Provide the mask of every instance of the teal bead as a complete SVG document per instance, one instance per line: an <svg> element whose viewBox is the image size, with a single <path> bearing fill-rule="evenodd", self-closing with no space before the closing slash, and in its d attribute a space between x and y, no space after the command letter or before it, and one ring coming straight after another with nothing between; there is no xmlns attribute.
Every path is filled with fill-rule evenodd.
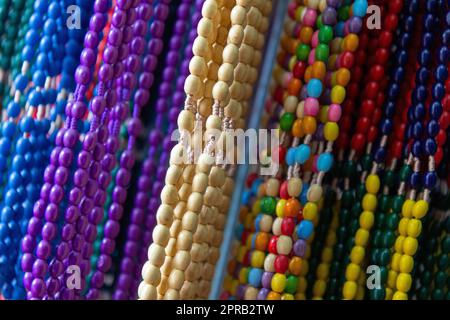
<svg viewBox="0 0 450 320"><path fill-rule="evenodd" d="M418 298L419 296L419 300L427 300L429 297L429 292L428 288L424 287L421 287L419 291Z"/></svg>
<svg viewBox="0 0 450 320"><path fill-rule="evenodd" d="M442 271L438 271L435 276L435 278L434 283L435 287L441 288L445 287L446 283L447 277L446 273Z"/></svg>
<svg viewBox="0 0 450 320"><path fill-rule="evenodd" d="M390 204L390 197L388 195L384 195L383 193L383 195L379 197L378 204L379 209L384 212L387 212L389 210Z"/></svg>
<svg viewBox="0 0 450 320"><path fill-rule="evenodd" d="M444 270L446 270L449 266L449 259L448 255L446 255L442 254L438 259L438 265L439 269Z"/></svg>
<svg viewBox="0 0 450 320"><path fill-rule="evenodd" d="M318 98L321 96L323 88L322 82L318 79L313 78L312 80L311 78L307 85L307 92L309 97Z"/></svg>
<svg viewBox="0 0 450 320"><path fill-rule="evenodd" d="M375 224L377 228L383 228L384 225L386 220L385 217L387 216L382 212L380 212L376 215L375 220Z"/></svg>
<svg viewBox="0 0 450 320"><path fill-rule="evenodd" d="M384 234L382 238L383 246L388 248L392 247L395 241L395 234L394 232L389 230Z"/></svg>
<svg viewBox="0 0 450 320"><path fill-rule="evenodd" d="M395 230L397 227L400 219L397 213L393 212L387 216L386 222L386 226L391 230Z"/></svg>
<svg viewBox="0 0 450 320"><path fill-rule="evenodd" d="M355 16L359 16L357 17L363 18L366 14L368 6L367 0L356 0L353 4L352 9L354 17Z"/></svg>
<svg viewBox="0 0 450 320"><path fill-rule="evenodd" d="M432 293L432 299L435 300L444 300L445 295L444 294L443 290L439 288L438 289L434 289Z"/></svg>
<svg viewBox="0 0 450 320"><path fill-rule="evenodd" d="M387 279L388 279L388 275L389 271L387 267L385 266L380 266L380 277L381 283L386 283Z"/></svg>
<svg viewBox="0 0 450 320"><path fill-rule="evenodd" d="M294 114L289 112L285 112L281 117L280 122L280 129L283 131L290 131L295 118Z"/></svg>
<svg viewBox="0 0 450 320"><path fill-rule="evenodd" d="M396 195L392 203L392 209L396 212L401 212L403 204L405 200L404 196L398 195Z"/></svg>
<svg viewBox="0 0 450 320"><path fill-rule="evenodd" d="M403 165L401 169L400 170L399 174L401 181L408 181L411 174L412 170L409 165Z"/></svg>
<svg viewBox="0 0 450 320"><path fill-rule="evenodd" d="M381 230L375 230L372 237L374 246L379 247L382 245L382 234Z"/></svg>
<svg viewBox="0 0 450 320"><path fill-rule="evenodd" d="M450 252L450 235L446 235L444 239L442 241L442 252L445 254L449 254Z"/></svg>
<svg viewBox="0 0 450 320"><path fill-rule="evenodd" d="M429 286L432 280L432 276L430 271L426 270L424 270L424 271L421 275L421 281L422 285Z"/></svg>
<svg viewBox="0 0 450 320"><path fill-rule="evenodd" d="M310 146L305 144L302 144L296 148L295 151L295 162L300 163L298 164L303 164L310 158L311 154L311 150Z"/></svg>
<svg viewBox="0 0 450 320"><path fill-rule="evenodd" d="M327 152L325 153L320 154L317 160L317 168L319 171L328 172L331 168L333 164L333 155L330 153Z"/></svg>
<svg viewBox="0 0 450 320"><path fill-rule="evenodd" d="M395 175L394 171L390 170L387 170L384 176L384 184L390 188L392 188L394 186L395 182Z"/></svg>
<svg viewBox="0 0 450 320"><path fill-rule="evenodd" d="M389 264L390 260L390 254L389 249L385 248L380 250L379 259L379 263L384 266L387 266Z"/></svg>
<svg viewBox="0 0 450 320"><path fill-rule="evenodd" d="M350 214L348 209L341 209L339 215L339 222L344 229L345 227L345 226L348 222L350 218Z"/></svg>
<svg viewBox="0 0 450 320"><path fill-rule="evenodd" d="M342 200L342 206L346 208L351 207L351 206L354 202L355 199L354 198L353 192L348 190L344 190L343 192L341 202Z"/></svg>
<svg viewBox="0 0 450 320"><path fill-rule="evenodd" d="M361 163L363 170L368 171L371 169L372 163L372 159L370 155L364 155L361 160Z"/></svg>
<svg viewBox="0 0 450 320"><path fill-rule="evenodd" d="M378 288L376 288L369 290L370 294L371 300L384 300L385 298L385 290L382 288L376 289Z"/></svg>

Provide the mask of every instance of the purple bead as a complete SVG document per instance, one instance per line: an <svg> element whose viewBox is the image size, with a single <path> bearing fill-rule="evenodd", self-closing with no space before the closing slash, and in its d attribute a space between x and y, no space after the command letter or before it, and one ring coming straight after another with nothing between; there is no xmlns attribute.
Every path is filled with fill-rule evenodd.
<svg viewBox="0 0 450 320"><path fill-rule="evenodd" d="M69 206L66 211L65 216L65 218L66 222L70 223L74 223L78 218L80 213L79 212L79 208L76 206Z"/></svg>
<svg viewBox="0 0 450 320"><path fill-rule="evenodd" d="M38 298L42 298L45 292L45 284L43 280L41 279L34 279L31 284L31 290L30 290L33 297Z"/></svg>
<svg viewBox="0 0 450 320"><path fill-rule="evenodd" d="M21 259L21 267L23 271L27 272L31 272L34 261L35 260L32 254L28 253L24 253Z"/></svg>
<svg viewBox="0 0 450 320"><path fill-rule="evenodd" d="M299 257L303 258L306 252L307 245L306 241L302 239L298 239L294 244L293 249L295 255Z"/></svg>
<svg viewBox="0 0 450 320"><path fill-rule="evenodd" d="M262 288L258 293L257 298L257 300L266 300L267 298L268 293L269 295L270 290L266 288Z"/></svg>
<svg viewBox="0 0 450 320"><path fill-rule="evenodd" d="M90 82L91 78L91 73L88 67L80 65L80 66L77 67L75 74L75 79L79 84L86 85Z"/></svg>
<svg viewBox="0 0 450 320"><path fill-rule="evenodd" d="M36 278L43 278L45 275L47 271L48 266L47 265L42 259L38 259L33 263L32 272L33 276Z"/></svg>
<svg viewBox="0 0 450 320"><path fill-rule="evenodd" d="M326 7L322 14L322 20L325 25L335 25L337 22L337 13L335 9L331 7Z"/></svg>
<svg viewBox="0 0 450 320"><path fill-rule="evenodd" d="M84 46L87 48L96 49L99 43L99 39L98 34L92 31L88 31L85 36L84 41Z"/></svg>
<svg viewBox="0 0 450 320"><path fill-rule="evenodd" d="M359 17L353 16L355 17L351 17L348 22L348 29L350 33L358 34L361 30L363 21Z"/></svg>
<svg viewBox="0 0 450 320"><path fill-rule="evenodd" d="M31 252L35 249L36 245L36 239L27 234L27 236L26 234L22 240L21 245L21 247L23 252Z"/></svg>
<svg viewBox="0 0 450 320"><path fill-rule="evenodd" d="M264 271L262 275L261 282L263 287L269 289L271 288L271 282L273 275L273 273Z"/></svg>

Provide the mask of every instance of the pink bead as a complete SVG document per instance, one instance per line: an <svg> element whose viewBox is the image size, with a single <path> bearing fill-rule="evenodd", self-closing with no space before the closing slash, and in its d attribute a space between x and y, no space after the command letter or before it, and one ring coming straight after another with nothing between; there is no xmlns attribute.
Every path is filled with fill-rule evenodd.
<svg viewBox="0 0 450 320"><path fill-rule="evenodd" d="M303 25L307 26L312 27L315 25L317 17L317 14L315 10L308 8L305 13L303 20Z"/></svg>
<svg viewBox="0 0 450 320"><path fill-rule="evenodd" d="M312 48L316 48L318 46L319 42L318 33L320 32L316 31L313 34L311 41Z"/></svg>
<svg viewBox="0 0 450 320"><path fill-rule="evenodd" d="M336 104L332 104L329 106L328 113L328 120L334 122L338 122L341 117L342 110L340 105Z"/></svg>
<svg viewBox="0 0 450 320"><path fill-rule="evenodd" d="M312 49L310 52L308 59L308 62L311 66L315 61L315 49Z"/></svg>
<svg viewBox="0 0 450 320"><path fill-rule="evenodd" d="M319 103L317 99L315 98L310 98L310 97L305 100L304 109L304 111L305 115L314 117L318 114L319 110Z"/></svg>

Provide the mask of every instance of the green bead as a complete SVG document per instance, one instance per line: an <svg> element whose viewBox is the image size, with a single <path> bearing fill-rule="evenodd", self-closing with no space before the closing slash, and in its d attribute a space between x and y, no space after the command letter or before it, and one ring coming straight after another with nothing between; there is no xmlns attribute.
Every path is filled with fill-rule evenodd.
<svg viewBox="0 0 450 320"><path fill-rule="evenodd" d="M395 230L397 228L399 221L399 217L397 213L393 212L387 216L386 222L386 226L391 230Z"/></svg>
<svg viewBox="0 0 450 320"><path fill-rule="evenodd" d="M449 254L450 252L450 235L446 235L446 236L442 241L442 252L445 254Z"/></svg>
<svg viewBox="0 0 450 320"><path fill-rule="evenodd" d="M342 201L342 206L346 208L352 207L351 206L354 202L354 196L352 192L348 190L344 190L341 201Z"/></svg>
<svg viewBox="0 0 450 320"><path fill-rule="evenodd" d="M386 282L388 278L388 273L389 271L387 267L385 266L380 266L380 277L381 283L386 283Z"/></svg>
<svg viewBox="0 0 450 320"><path fill-rule="evenodd" d="M374 246L379 247L382 245L382 238L381 240L382 235L382 231L380 230L375 230L373 234L373 242Z"/></svg>
<svg viewBox="0 0 450 320"><path fill-rule="evenodd" d="M290 131L295 118L294 114L289 112L285 112L281 117L280 122L280 126L281 130L286 131Z"/></svg>
<svg viewBox="0 0 450 320"><path fill-rule="evenodd" d="M404 165L400 170L399 174L401 182L402 181L408 181L411 174L412 170L409 165Z"/></svg>
<svg viewBox="0 0 450 320"><path fill-rule="evenodd" d="M307 61L308 58L311 50L309 46L305 44L301 44L297 47L296 51L296 55L298 60L303 61Z"/></svg>
<svg viewBox="0 0 450 320"><path fill-rule="evenodd" d="M287 278L285 290L287 293L294 294L296 293L298 283L298 279L296 276L292 275L291 275Z"/></svg>
<svg viewBox="0 0 450 320"><path fill-rule="evenodd" d="M341 209L339 216L339 221L341 225L346 225L348 223L350 216L349 210L345 209Z"/></svg>
<svg viewBox="0 0 450 320"><path fill-rule="evenodd" d="M386 218L385 220L386 215L382 212L380 212L376 215L375 219L375 223L377 228L381 229L384 226Z"/></svg>
<svg viewBox="0 0 450 320"><path fill-rule="evenodd" d="M432 270L434 268L435 260L434 256L432 255L428 255L425 259L425 266L427 269Z"/></svg>
<svg viewBox="0 0 450 320"><path fill-rule="evenodd" d="M378 288L374 288L369 291L370 292L370 296L371 300L384 300L385 298L385 290L382 288L376 289Z"/></svg>
<svg viewBox="0 0 450 320"><path fill-rule="evenodd" d="M435 282L434 280L435 287L442 288L445 286L447 278L447 275L442 271L438 271L435 276Z"/></svg>
<svg viewBox="0 0 450 320"><path fill-rule="evenodd" d="M378 265L380 264L379 260L380 261L379 257L380 251L378 248L374 248L371 252L371 260L374 264Z"/></svg>
<svg viewBox="0 0 450 320"><path fill-rule="evenodd" d="M333 31L332 27L324 25L325 26L320 27L318 37L320 42L326 44L328 44L333 38Z"/></svg>
<svg viewBox="0 0 450 320"><path fill-rule="evenodd" d="M356 191L357 199L363 200L362 199L363 197L366 193L365 185L363 184L359 184L356 189Z"/></svg>
<svg viewBox="0 0 450 320"><path fill-rule="evenodd" d="M431 285L430 284L432 280L432 276L430 271L426 270L424 270L424 271L421 275L421 284L425 286Z"/></svg>
<svg viewBox="0 0 450 320"><path fill-rule="evenodd" d="M322 19L322 14L320 14L317 18L316 23L317 29L320 29L323 25L324 27Z"/></svg>
<svg viewBox="0 0 450 320"><path fill-rule="evenodd" d="M419 291L419 300L427 300L429 297L429 292L428 288L424 287L421 287Z"/></svg>
<svg viewBox="0 0 450 320"><path fill-rule="evenodd" d="M394 171L390 170L387 170L384 176L384 184L389 187L392 188L394 186L395 182L395 175Z"/></svg>
<svg viewBox="0 0 450 320"><path fill-rule="evenodd" d="M391 248L395 241L395 234L394 232L389 230L384 234L382 238L383 246L386 247Z"/></svg>
<svg viewBox="0 0 450 320"><path fill-rule="evenodd" d="M340 226L337 231L336 235L339 240L344 239L345 239L346 235L347 235L347 231L345 226Z"/></svg>
<svg viewBox="0 0 450 320"><path fill-rule="evenodd" d="M380 250L379 259L381 265L386 266L389 264L390 260L390 254L389 249L385 248Z"/></svg>
<svg viewBox="0 0 450 320"><path fill-rule="evenodd" d="M359 226L359 221L357 220L353 220L350 224L350 232L353 234L358 230Z"/></svg>
<svg viewBox="0 0 450 320"><path fill-rule="evenodd" d="M315 50L315 56L316 60L322 61L326 63L328 59L329 55L329 46L321 43L321 44L318 45Z"/></svg>
<svg viewBox="0 0 450 320"><path fill-rule="evenodd" d="M444 294L443 290L439 289L435 289L434 291L433 289L432 295L432 299L435 300L443 300L444 298Z"/></svg>
<svg viewBox="0 0 450 320"><path fill-rule="evenodd" d="M401 212L403 204L405 200L404 196L400 195L396 195L392 203L392 209L397 212Z"/></svg>
<svg viewBox="0 0 450 320"><path fill-rule="evenodd" d="M338 10L338 19L341 21L349 20L348 19L350 15L350 7L348 6L341 6Z"/></svg>
<svg viewBox="0 0 450 320"><path fill-rule="evenodd" d="M382 195L381 197L380 195L378 202L378 206L381 211L386 212L389 210L390 204L390 197L387 195Z"/></svg>
<svg viewBox="0 0 450 320"><path fill-rule="evenodd" d="M363 170L368 171L371 169L372 164L372 160L371 156L366 154L366 155L363 156L361 160L361 163Z"/></svg>
<svg viewBox="0 0 450 320"><path fill-rule="evenodd" d="M274 214L275 212L277 202L275 198L267 196L263 198L261 202L261 209L263 213L270 214Z"/></svg>

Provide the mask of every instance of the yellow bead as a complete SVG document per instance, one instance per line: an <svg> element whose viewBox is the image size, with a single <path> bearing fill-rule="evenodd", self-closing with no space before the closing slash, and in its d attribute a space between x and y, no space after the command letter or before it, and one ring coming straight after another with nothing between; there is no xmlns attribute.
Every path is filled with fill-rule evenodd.
<svg viewBox="0 0 450 320"><path fill-rule="evenodd" d="M398 230L401 236L407 236L407 229L410 219L408 218L402 218L399 223Z"/></svg>
<svg viewBox="0 0 450 320"><path fill-rule="evenodd" d="M353 281L347 281L344 283L343 290L343 298L348 300L353 299L357 296L356 295L358 287L357 283Z"/></svg>
<svg viewBox="0 0 450 320"><path fill-rule="evenodd" d="M374 212L376 208L377 204L377 200L376 196L370 193L366 193L363 198L362 202L362 206L364 210Z"/></svg>
<svg viewBox="0 0 450 320"><path fill-rule="evenodd" d="M365 254L365 249L361 246L354 246L351 251L350 256L351 262L357 264L361 264L364 258Z"/></svg>
<svg viewBox="0 0 450 320"><path fill-rule="evenodd" d="M316 272L317 278L322 279L324 279L323 280L327 278L329 274L329 265L325 263L320 263L318 267Z"/></svg>
<svg viewBox="0 0 450 320"><path fill-rule="evenodd" d="M392 300L393 294L393 290L390 288L386 288L385 293L386 291L386 295L385 300Z"/></svg>
<svg viewBox="0 0 450 320"><path fill-rule="evenodd" d="M284 208L286 204L287 200L283 199L281 199L277 202L276 209L276 215L281 218L284 217Z"/></svg>
<svg viewBox="0 0 450 320"><path fill-rule="evenodd" d="M251 255L251 266L255 268L262 268L264 264L265 254L264 252L257 250L255 250Z"/></svg>
<svg viewBox="0 0 450 320"><path fill-rule="evenodd" d="M342 104L342 103L345 99L346 93L345 88L339 85L337 85L333 87L331 91L331 99L332 103L337 104Z"/></svg>
<svg viewBox="0 0 450 320"><path fill-rule="evenodd" d="M298 280L297 292L305 292L307 287L307 282L305 278L303 277L299 277Z"/></svg>
<svg viewBox="0 0 450 320"><path fill-rule="evenodd" d="M333 259L333 251L332 247L326 247L325 249L324 247L321 257L323 262L327 263L331 263L331 262Z"/></svg>
<svg viewBox="0 0 450 320"><path fill-rule="evenodd" d="M300 276L304 277L305 276L306 276L309 270L309 265L308 260L306 260L308 257L307 253L305 256L305 260L303 260L302 268L301 271ZM308 246L307 250L309 249L310 251L310 246Z"/></svg>
<svg viewBox="0 0 450 320"><path fill-rule="evenodd" d="M253 244L252 244L254 236L254 233L252 233L247 237L246 242L246 247L248 250L252 249Z"/></svg>
<svg viewBox="0 0 450 320"><path fill-rule="evenodd" d="M284 291L286 284L286 277L284 274L276 273L275 274L272 278L271 282L271 286L272 290L276 292L281 293Z"/></svg>
<svg viewBox="0 0 450 320"><path fill-rule="evenodd" d="M366 230L370 230L372 227L374 223L374 213L371 211L363 211L360 216L359 223L360 223L360 227L366 229Z"/></svg>
<svg viewBox="0 0 450 320"><path fill-rule="evenodd" d="M378 176L379 175L371 174L366 178L365 186L367 191L368 192L372 194L377 194L379 190L380 186L380 180Z"/></svg>
<svg viewBox="0 0 450 320"><path fill-rule="evenodd" d="M393 294L392 300L408 300L408 296L407 294L403 292L398 291Z"/></svg>
<svg viewBox="0 0 450 320"><path fill-rule="evenodd" d="M357 294L356 295L355 300L363 300L364 298L364 292L365 294L364 287L361 285L359 285L357 290Z"/></svg>
<svg viewBox="0 0 450 320"><path fill-rule="evenodd" d="M252 215L248 215L245 217L244 226L247 230L252 228L253 226L254 220Z"/></svg>
<svg viewBox="0 0 450 320"><path fill-rule="evenodd" d="M399 253L403 253L403 244L405 237L400 235L401 236L398 236L395 242L394 247L395 251Z"/></svg>
<svg viewBox="0 0 450 320"><path fill-rule="evenodd" d="M360 273L361 269L359 265L352 263L351 263L347 265L345 276L346 274L346 279L349 281L357 281L360 275Z"/></svg>
<svg viewBox="0 0 450 320"><path fill-rule="evenodd" d="M416 253L418 246L418 242L416 238L408 237L405 238L403 245L403 252L408 255L412 256Z"/></svg>
<svg viewBox="0 0 450 320"><path fill-rule="evenodd" d="M297 293L295 296L295 300L306 300L306 297L304 293Z"/></svg>
<svg viewBox="0 0 450 320"><path fill-rule="evenodd" d="M412 209L415 203L416 202L410 199L407 199L403 204L402 209L402 213L403 217L409 218L412 217Z"/></svg>
<svg viewBox="0 0 450 320"><path fill-rule="evenodd" d="M323 294L324 296L326 290L326 286L327 286L325 281L323 280L317 280L314 284L313 291L313 295L316 297L323 297Z"/></svg>
<svg viewBox="0 0 450 320"><path fill-rule="evenodd" d="M255 201L252 207L252 213L255 215L259 214L261 212L260 201L261 200L256 200L258 201Z"/></svg>
<svg viewBox="0 0 450 320"><path fill-rule="evenodd" d="M396 271L390 270L389 269L387 283L389 287L394 288L395 288L396 284L396 281L398 273Z"/></svg>
<svg viewBox="0 0 450 320"><path fill-rule="evenodd" d="M345 51L349 51L354 52L356 51L359 45L359 38L356 34L350 33L344 38L343 43L343 47Z"/></svg>
<svg viewBox="0 0 450 320"><path fill-rule="evenodd" d="M399 264L400 272L405 273L411 273L413 269L414 265L414 261L412 257L408 255L402 255Z"/></svg>
<svg viewBox="0 0 450 320"><path fill-rule="evenodd" d="M403 292L407 293L410 289L412 284L412 278L410 274L408 273L400 273L397 278L396 284L397 290Z"/></svg>
<svg viewBox="0 0 450 320"><path fill-rule="evenodd" d="M241 269L239 273L239 280L240 284L245 284L247 283L248 269L244 267L244 268Z"/></svg>
<svg viewBox="0 0 450 320"><path fill-rule="evenodd" d="M400 261L402 256L401 254L396 252L392 256L391 265L391 269L398 272L399 270L400 272Z"/></svg>
<svg viewBox="0 0 450 320"><path fill-rule="evenodd" d="M236 279L232 281L230 289L230 294L234 296L235 294L236 296L237 288L239 285L238 279L237 281Z"/></svg>
<svg viewBox="0 0 450 320"><path fill-rule="evenodd" d="M328 120L328 111L329 107L327 106L323 106L325 107L320 108L319 115L319 119L321 123L326 123Z"/></svg>
<svg viewBox="0 0 450 320"><path fill-rule="evenodd" d="M336 75L336 80L337 84L342 86L345 87L349 83L351 75L350 76L350 71L346 68L341 68L335 73Z"/></svg>
<svg viewBox="0 0 450 320"><path fill-rule="evenodd" d="M294 300L294 296L291 294L285 293L281 295L281 300Z"/></svg>
<svg viewBox="0 0 450 320"><path fill-rule="evenodd" d="M327 141L334 141L338 138L339 132L339 128L336 122L327 122L324 127L324 136Z"/></svg>
<svg viewBox="0 0 450 320"><path fill-rule="evenodd" d="M366 247L368 242L369 237L369 233L367 230L360 228L359 228L356 233L355 238L355 244L359 246Z"/></svg>
<svg viewBox="0 0 450 320"><path fill-rule="evenodd" d="M408 222L407 231L408 236L415 238L416 238L420 235L422 228L422 224L420 220L416 219L412 219Z"/></svg>
<svg viewBox="0 0 450 320"><path fill-rule="evenodd" d="M303 215L304 219L309 220L314 220L317 215L318 209L317 204L316 204L312 202L309 202L304 206L303 211Z"/></svg>
<svg viewBox="0 0 450 320"><path fill-rule="evenodd" d="M412 209L412 214L415 218L420 219L424 217L427 213L429 208L428 202L427 202L424 200L418 200L414 205Z"/></svg>

